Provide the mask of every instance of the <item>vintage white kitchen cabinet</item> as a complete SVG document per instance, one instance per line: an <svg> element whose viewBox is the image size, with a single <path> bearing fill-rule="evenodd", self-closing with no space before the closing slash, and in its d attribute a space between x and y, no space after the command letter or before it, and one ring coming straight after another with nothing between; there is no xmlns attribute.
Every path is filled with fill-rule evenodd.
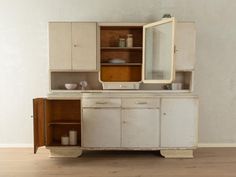
<svg viewBox="0 0 236 177"><path fill-rule="evenodd" d="M193 77L195 61L195 43L196 33L194 23L186 22L176 22L174 18L166 18L150 24L138 23L111 23L75 22L49 22L49 35L50 93L46 99L34 99L34 132L35 154L39 146L45 146L50 149L51 154L59 156L70 156L75 157L80 156L83 150L160 150L162 155L166 157L193 157L193 149L197 147L198 105L198 98L192 94L193 88ZM77 144L73 146L61 144L61 137L67 135L70 130L78 131ZM89 90L65 90L64 83L79 83L84 80L88 82ZM125 38L133 34L133 46L119 46L119 38ZM173 83L182 85L179 89L174 89Z"/></svg>
<svg viewBox="0 0 236 177"><path fill-rule="evenodd" d="M97 59L97 23L89 22L49 22L49 56L50 70L55 71L96 71L98 66Z"/></svg>

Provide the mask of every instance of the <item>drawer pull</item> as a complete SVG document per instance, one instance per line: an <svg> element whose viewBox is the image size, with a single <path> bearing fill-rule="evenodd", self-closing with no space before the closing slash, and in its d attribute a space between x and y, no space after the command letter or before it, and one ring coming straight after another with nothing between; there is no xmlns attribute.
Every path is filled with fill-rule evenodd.
<svg viewBox="0 0 236 177"><path fill-rule="evenodd" d="M99 105L103 104L101 105L106 104L107 104L107 102L96 102L96 104L101 104Z"/></svg>
<svg viewBox="0 0 236 177"><path fill-rule="evenodd" d="M136 102L136 104L138 104L143 105L148 103L146 102Z"/></svg>

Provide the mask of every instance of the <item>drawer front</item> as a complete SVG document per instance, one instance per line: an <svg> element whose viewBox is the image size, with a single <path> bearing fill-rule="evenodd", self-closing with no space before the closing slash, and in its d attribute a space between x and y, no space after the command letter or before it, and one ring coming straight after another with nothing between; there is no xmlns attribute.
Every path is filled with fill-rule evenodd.
<svg viewBox="0 0 236 177"><path fill-rule="evenodd" d="M90 98L86 99L83 99L82 102L82 107L99 107L97 108L102 107L121 107L121 99L115 98L107 99L109 98L102 99L104 98Z"/></svg>
<svg viewBox="0 0 236 177"><path fill-rule="evenodd" d="M159 108L160 106L160 99L158 98L130 98L126 99L123 99L122 102L122 108Z"/></svg>

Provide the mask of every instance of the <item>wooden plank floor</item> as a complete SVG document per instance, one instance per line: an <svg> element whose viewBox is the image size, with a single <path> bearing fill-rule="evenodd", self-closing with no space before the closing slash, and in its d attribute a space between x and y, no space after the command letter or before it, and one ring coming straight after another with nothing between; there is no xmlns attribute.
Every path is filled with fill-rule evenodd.
<svg viewBox="0 0 236 177"><path fill-rule="evenodd" d="M195 159L165 159L160 157L160 155L150 152L125 152L121 151L117 152L85 152L81 158L73 159L63 158L48 158L48 151L45 149L40 149L37 155L32 154L33 150L29 148L7 149L2 148L0 151L0 177L62 177L66 176L71 177L181 177L236 177L236 148L202 148L195 151Z"/></svg>

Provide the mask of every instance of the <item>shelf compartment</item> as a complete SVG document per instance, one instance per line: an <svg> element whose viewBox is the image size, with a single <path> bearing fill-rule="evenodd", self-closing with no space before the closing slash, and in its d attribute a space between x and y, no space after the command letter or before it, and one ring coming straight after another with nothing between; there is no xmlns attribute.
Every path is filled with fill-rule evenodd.
<svg viewBox="0 0 236 177"><path fill-rule="evenodd" d="M54 124L54 126L50 126L48 127L47 136L47 146L60 145L61 145L61 137L66 135L69 136L69 131L72 130L76 130L77 132L77 145L75 146L81 146L81 125L79 124L69 124L71 125L65 124Z"/></svg>
<svg viewBox="0 0 236 177"><path fill-rule="evenodd" d="M128 34L132 34L133 36L133 46L142 46L142 35L143 27L141 26L134 26L136 27L128 26L101 26L100 31L101 31L100 36L101 34L101 47L118 47L119 39L120 38L126 38Z"/></svg>
<svg viewBox="0 0 236 177"><path fill-rule="evenodd" d="M141 65L137 66L133 65L135 66L119 65L108 65L106 66L101 66L101 80L104 82L137 82L141 81L141 69L142 69Z"/></svg>

